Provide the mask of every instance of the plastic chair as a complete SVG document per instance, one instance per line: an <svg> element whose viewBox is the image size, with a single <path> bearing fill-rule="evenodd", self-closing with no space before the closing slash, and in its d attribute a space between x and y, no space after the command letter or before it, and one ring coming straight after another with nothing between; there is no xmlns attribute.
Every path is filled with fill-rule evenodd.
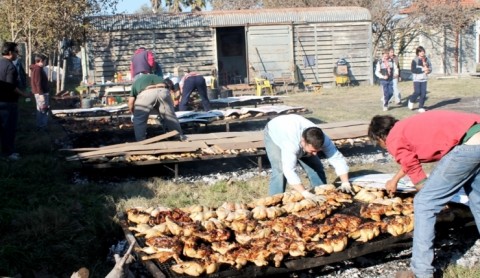
<svg viewBox="0 0 480 278"><path fill-rule="evenodd" d="M260 78L255 78L256 88L256 94L257 96L261 96L264 88L268 92L270 92L270 95L273 95L273 87L270 82L269 80Z"/></svg>

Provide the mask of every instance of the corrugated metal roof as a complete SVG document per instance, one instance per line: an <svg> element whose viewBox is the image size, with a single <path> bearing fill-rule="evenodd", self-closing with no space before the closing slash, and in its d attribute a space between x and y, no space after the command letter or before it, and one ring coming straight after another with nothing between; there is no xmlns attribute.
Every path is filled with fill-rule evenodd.
<svg viewBox="0 0 480 278"><path fill-rule="evenodd" d="M86 19L95 30L136 30L147 29L170 28L211 26L243 26L249 24L269 24L290 22L297 23L343 22L370 21L371 17L370 13L367 9L359 7L320 7L316 8L267 9L251 10L219 11L210 11L191 13L173 13L117 15L88 17Z"/></svg>

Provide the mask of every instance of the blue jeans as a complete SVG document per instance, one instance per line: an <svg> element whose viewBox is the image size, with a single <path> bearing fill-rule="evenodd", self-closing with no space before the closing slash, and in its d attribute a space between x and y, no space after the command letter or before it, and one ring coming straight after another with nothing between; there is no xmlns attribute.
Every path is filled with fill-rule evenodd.
<svg viewBox="0 0 480 278"><path fill-rule="evenodd" d="M423 108L426 99L427 89L427 83L426 81L424 82L413 82L414 88L414 93L410 96L409 101L413 103L415 103L419 97L419 108Z"/></svg>
<svg viewBox="0 0 480 278"><path fill-rule="evenodd" d="M184 82L181 99L179 106L180 111L187 111L187 106L191 93L196 89L201 99L202 104L204 111L211 111L210 104L209 99L208 99L206 82L203 76L192 76L186 79Z"/></svg>
<svg viewBox="0 0 480 278"><path fill-rule="evenodd" d="M480 230L480 145L466 145L462 144L455 147L439 161L436 167L431 173L424 186L416 195L414 199L414 212L415 216L414 225L413 246L411 267L416 276L421 278L426 277L432 277L434 272L432 264L434 257L434 244L436 216L460 189L463 187L469 198L469 205L475 220L478 229Z"/></svg>
<svg viewBox="0 0 480 278"><path fill-rule="evenodd" d="M8 156L15 152L15 141L16 133L18 118L18 104L15 102L0 102L0 137L2 151L2 155Z"/></svg>
<svg viewBox="0 0 480 278"><path fill-rule="evenodd" d="M36 122L37 128L42 129L46 129L48 124L48 120L49 106L50 108L49 101L49 95L48 93L46 94L35 94L36 106L37 111L36 112Z"/></svg>
<svg viewBox="0 0 480 278"><path fill-rule="evenodd" d="M380 83L382 87L383 91L383 93L384 99L383 97L384 102L383 106L385 107L389 107L388 106L389 101L393 95L393 82L388 80L381 80Z"/></svg>
<svg viewBox="0 0 480 278"><path fill-rule="evenodd" d="M264 132L264 143L268 158L270 162L272 171L269 186L269 195L274 195L285 191L287 182L283 172L281 153L281 149L271 139L266 130ZM326 183L326 177L323 166L319 157L317 156L306 156L300 158L298 161L307 174L311 185L316 186L322 185Z"/></svg>

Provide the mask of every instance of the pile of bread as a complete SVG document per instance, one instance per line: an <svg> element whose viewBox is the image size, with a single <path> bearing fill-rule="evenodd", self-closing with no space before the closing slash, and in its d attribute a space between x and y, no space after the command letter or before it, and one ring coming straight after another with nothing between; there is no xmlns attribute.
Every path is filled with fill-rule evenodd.
<svg viewBox="0 0 480 278"><path fill-rule="evenodd" d="M233 267L239 269L250 263L260 266L272 265L279 268L284 260L306 256L320 256L345 250L353 241L366 242L383 233L389 233L394 236L413 231L413 221L412 198L390 198L381 190L353 187L357 192L355 196L338 191L332 184L315 188L315 194L325 196L326 201L321 204L305 199L298 192L288 192L259 199L247 204L225 203L216 209L200 205L173 209L161 207L151 208L133 208L126 211L130 228L137 238L143 237L144 247L136 251L142 255L141 260L158 260L161 264L174 259L171 269L175 273L195 276L214 273L224 268ZM361 203L359 211L348 215L341 213L341 208L347 208L354 200ZM376 195L372 200L370 194Z"/></svg>

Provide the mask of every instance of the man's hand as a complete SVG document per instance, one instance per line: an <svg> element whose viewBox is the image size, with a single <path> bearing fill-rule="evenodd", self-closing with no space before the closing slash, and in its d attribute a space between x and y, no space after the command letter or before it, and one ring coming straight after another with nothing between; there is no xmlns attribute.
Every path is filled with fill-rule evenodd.
<svg viewBox="0 0 480 278"><path fill-rule="evenodd" d="M385 187L387 191L387 192L391 193L395 193L397 190L397 181L392 179L393 180L388 180L386 183Z"/></svg>
<svg viewBox="0 0 480 278"><path fill-rule="evenodd" d="M352 194L354 193L351 185L350 182L342 182L340 186L339 185L338 190L343 191L341 192Z"/></svg>
<svg viewBox="0 0 480 278"><path fill-rule="evenodd" d="M302 196L306 199L312 200L313 201L317 203L317 204L321 204L325 202L326 200L326 198L322 196L318 195L316 195L312 193L307 190L305 190L301 192Z"/></svg>

